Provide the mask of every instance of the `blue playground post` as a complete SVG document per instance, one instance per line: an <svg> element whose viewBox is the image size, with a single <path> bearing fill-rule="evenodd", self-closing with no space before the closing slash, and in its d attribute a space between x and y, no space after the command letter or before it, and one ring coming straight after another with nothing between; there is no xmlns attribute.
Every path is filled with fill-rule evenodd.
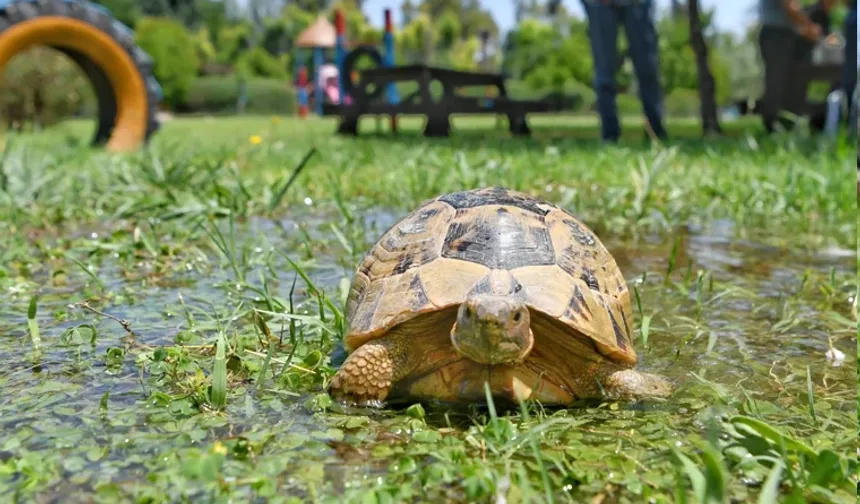
<svg viewBox="0 0 860 504"><path fill-rule="evenodd" d="M395 52L394 45L393 26L390 9L384 9L385 27L385 31L383 37L384 53L383 66L390 68L395 66ZM389 83L386 90L388 104L393 105L399 103L399 96L396 87L394 83ZM398 129L397 122L397 114L391 114L391 124L392 132L396 133Z"/></svg>
<svg viewBox="0 0 860 504"><path fill-rule="evenodd" d="M307 117L308 113L308 98L306 89L307 83L307 68L305 67L303 51L299 50L297 52L297 68L296 75L297 99L299 107L298 113L301 118Z"/></svg>
<svg viewBox="0 0 860 504"><path fill-rule="evenodd" d="M314 78L314 88L315 106L316 112L319 116L323 116L323 91L321 86L319 77L324 61L323 49L320 47L316 47L313 52Z"/></svg>
<svg viewBox="0 0 860 504"><path fill-rule="evenodd" d="M394 40L392 24L391 10L386 8L384 12L385 22L385 31L383 35L384 53L384 66L389 68L395 66L395 57ZM389 104L395 104L399 102L399 98L396 86L390 82L386 91Z"/></svg>

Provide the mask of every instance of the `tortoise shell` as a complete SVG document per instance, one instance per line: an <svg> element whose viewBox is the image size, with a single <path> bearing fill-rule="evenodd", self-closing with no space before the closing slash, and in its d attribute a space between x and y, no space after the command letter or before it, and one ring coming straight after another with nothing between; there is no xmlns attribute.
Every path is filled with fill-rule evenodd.
<svg viewBox="0 0 860 504"><path fill-rule="evenodd" d="M346 318L349 328L344 341L347 348L353 350L368 341L380 337L396 325L423 314L457 306L473 293L498 291L499 270L510 272L514 284L503 287L523 299L532 312L555 319L592 340L599 353L616 361L636 363L631 337L631 300L626 283L613 257L589 228L565 210L551 203L502 188L487 188L443 195L425 203L389 228L366 255L357 270L347 299Z"/></svg>

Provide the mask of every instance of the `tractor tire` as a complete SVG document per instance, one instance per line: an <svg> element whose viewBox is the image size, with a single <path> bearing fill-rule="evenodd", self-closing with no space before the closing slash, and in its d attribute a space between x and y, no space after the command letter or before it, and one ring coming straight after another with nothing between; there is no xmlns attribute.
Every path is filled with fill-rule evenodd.
<svg viewBox="0 0 860 504"><path fill-rule="evenodd" d="M98 126L92 142L96 146L105 145L110 151L131 151L146 145L159 126L156 114L163 93L153 73L153 62L150 56L136 45L133 32L117 20L103 6L80 0L0 0L0 71L16 55L34 46L48 46L65 54L77 64L88 78L96 94L98 105Z"/></svg>

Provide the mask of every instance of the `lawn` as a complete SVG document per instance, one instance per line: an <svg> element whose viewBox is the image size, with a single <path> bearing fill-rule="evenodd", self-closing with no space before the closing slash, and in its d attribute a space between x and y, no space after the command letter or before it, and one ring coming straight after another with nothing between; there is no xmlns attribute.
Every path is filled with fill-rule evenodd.
<svg viewBox="0 0 860 504"><path fill-rule="evenodd" d="M626 120L626 137L617 147L599 144L595 120L561 116L535 120L533 139L511 139L488 118L457 118L451 139L423 139L414 120L404 120L401 135L376 134L369 119L360 138L337 137L333 121L284 118L180 118L166 124L145 152L118 156L85 147L91 123L67 122L38 134L0 139L0 356L6 364L0 371L0 496L4 501L133 502L694 502L707 498L714 502L857 502L857 327L851 307L857 290L855 148L847 137L834 141L797 134L763 138L754 120L729 124L724 139L700 139L695 120L673 120L667 145L647 143L638 119ZM642 369L666 376L678 385L668 401L586 402L561 410L530 403L510 412L477 404L456 408L432 404L374 410L342 407L324 392L340 353L344 299L357 263L382 232L422 201L448 191L498 184L551 200L580 217L606 243L635 292L635 343ZM835 350L849 356L838 363L827 359Z"/></svg>

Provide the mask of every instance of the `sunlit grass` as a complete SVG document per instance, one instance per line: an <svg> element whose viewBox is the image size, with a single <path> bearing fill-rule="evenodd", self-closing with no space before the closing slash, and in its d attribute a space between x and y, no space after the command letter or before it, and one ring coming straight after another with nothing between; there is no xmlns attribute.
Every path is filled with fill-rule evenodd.
<svg viewBox="0 0 860 504"><path fill-rule="evenodd" d="M856 346L857 326L850 308L856 291L856 202L852 193L854 156L847 139L835 144L791 135L771 140L756 137L754 123L736 125L731 140L697 140L694 123L672 123L679 139L664 147L645 144L636 119L629 120L628 139L615 148L594 142L594 119L550 118L535 121L536 139L510 139L488 119L459 118L461 132L447 140L424 140L410 121L400 138L374 136L370 119L367 138L336 138L332 121L237 119L183 119L168 123L147 152L120 156L80 149L64 140L80 126L71 123L38 137L12 138L1 163L0 233L11 238L0 244L0 355L8 365L0 374L0 427L13 434L0 441L0 497L173 501L226 499L336 502L473 501L542 502L682 502L730 497L743 502L845 502L857 500L857 387L854 358L836 368L824 358L830 345L848 352ZM497 184L520 189L561 204L584 219L612 249L635 293L637 347L643 366L679 382L679 393L667 403L588 403L554 411L529 402L510 412L478 405L457 409L428 404L376 411L343 408L323 392L343 355L344 306L350 278L362 255L389 224L423 200L447 191ZM29 359L38 346L41 361Z"/></svg>

